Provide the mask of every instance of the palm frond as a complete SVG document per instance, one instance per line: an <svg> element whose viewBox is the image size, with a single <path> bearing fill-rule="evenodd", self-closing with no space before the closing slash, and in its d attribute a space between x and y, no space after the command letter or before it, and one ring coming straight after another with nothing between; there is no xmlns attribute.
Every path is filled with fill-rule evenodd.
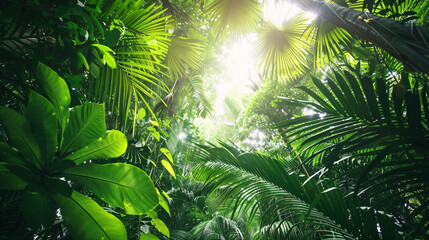
<svg viewBox="0 0 429 240"><path fill-rule="evenodd" d="M322 172L329 174L329 170L342 169L343 173L333 174L335 177L348 179L346 184L351 187L354 197L362 197L363 201L367 201L371 198L379 198L378 202L384 205L376 205L399 217L402 211L408 212L407 225L413 225L418 222L420 233L415 232L416 236L425 232L429 227L427 223L422 222L429 215L427 184L427 179L423 177L429 174L429 167L426 161L429 147L429 134L427 122L424 118L427 104L427 92L418 89L418 84L410 90L408 74L402 74L400 83L395 85L392 92L387 86L383 79L377 77L374 84L370 77L356 73L336 71L335 78L326 77L324 82L313 77L313 82L321 93L317 94L308 88L301 88L314 98L316 103L309 106L322 113L311 116L305 116L277 123L275 127L281 129L290 140L289 142L300 152L307 162L317 156L326 167ZM417 203L408 209L399 211L397 207L415 201L419 199ZM296 100L284 99L287 103L296 104ZM410 212L419 212L415 216Z"/></svg>
<svg viewBox="0 0 429 240"><path fill-rule="evenodd" d="M203 147L205 151L201 155L201 163L195 168L196 178L207 182L211 189L218 189L217 193L227 199L236 199L235 211L262 211L261 216L268 217L272 224L280 220L290 222L303 233L303 239L330 239L334 237L341 239L355 239L360 233L376 236L379 240L379 233L376 229L377 221L382 218L388 222L393 223L394 219L390 218L385 219L386 215L362 208L350 199L346 200L341 191L328 180L317 180L313 177L308 179L302 177L291 169L282 161L255 153L243 153L222 143L222 147ZM396 230L390 226L381 229L382 234L387 236L392 230L396 235ZM375 222L370 222L368 218L372 218Z"/></svg>
<svg viewBox="0 0 429 240"><path fill-rule="evenodd" d="M214 30L219 38L233 38L253 32L258 29L258 25L262 19L262 7L258 1L252 0L216 0L206 8L205 12L212 21Z"/></svg>
<svg viewBox="0 0 429 240"><path fill-rule="evenodd" d="M208 239L206 240L213 239L223 239L240 240L244 240L243 234L238 227L236 222L232 220L219 215L207 221L201 223L194 227L192 230L193 239L199 240Z"/></svg>
<svg viewBox="0 0 429 240"><path fill-rule="evenodd" d="M190 39L181 37L171 37L171 44L168 50L166 60L166 64L170 72L174 77L181 78L191 71L197 69L200 65L202 61L202 53L203 47L200 41Z"/></svg>
<svg viewBox="0 0 429 240"><path fill-rule="evenodd" d="M160 8L153 5L144 8L140 8L144 1L131 1L124 4L120 1L106 1L101 5L102 13L99 17L103 21L111 24L114 22L119 24L123 30L123 34L116 45L112 47L116 64L116 68L112 68L107 66L102 67L99 79L91 79L90 91L95 98L99 101L105 102L114 120L114 128L124 129L127 124L128 118L128 114L131 110L135 118L137 111L137 107L132 107L132 102L142 102L151 113L152 113L146 98L153 98L162 99L157 93L156 89L167 92L167 86L159 79L157 75L161 74L162 62L166 55L169 43L168 34L165 29L165 25L168 24L168 17L162 17L163 12Z"/></svg>
<svg viewBox="0 0 429 240"><path fill-rule="evenodd" d="M348 32L343 29L336 27L330 23L325 21L322 19L315 19L308 25L303 37L306 38L314 45L314 62L317 69L325 69L325 63L328 64L334 62L334 57L341 54L345 50L342 50L352 44L353 40L352 36Z"/></svg>
<svg viewBox="0 0 429 240"><path fill-rule="evenodd" d="M204 118L211 114L213 112L213 108L212 105L209 100L206 96L206 90L204 86L203 80L201 76L198 75L187 79L189 80L188 81L189 91L192 95L191 99L189 99L191 103L189 104L192 106L196 106L197 110L197 116L200 116Z"/></svg>
<svg viewBox="0 0 429 240"><path fill-rule="evenodd" d="M262 71L264 76L271 76L276 79L295 78L304 73L308 69L307 44L301 37L305 30L307 19L301 14L289 20L280 28L275 27L273 24L266 22L258 32L258 38L256 48L257 49L256 58Z"/></svg>

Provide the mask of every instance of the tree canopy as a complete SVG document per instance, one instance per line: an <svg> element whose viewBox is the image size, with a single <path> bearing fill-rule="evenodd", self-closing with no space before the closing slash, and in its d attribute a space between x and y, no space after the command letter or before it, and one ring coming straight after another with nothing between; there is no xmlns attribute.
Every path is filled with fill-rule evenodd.
<svg viewBox="0 0 429 240"><path fill-rule="evenodd" d="M429 233L429 0L85 0L2 0L0 7L0 239L172 239L176 240L243 239L427 239Z"/></svg>

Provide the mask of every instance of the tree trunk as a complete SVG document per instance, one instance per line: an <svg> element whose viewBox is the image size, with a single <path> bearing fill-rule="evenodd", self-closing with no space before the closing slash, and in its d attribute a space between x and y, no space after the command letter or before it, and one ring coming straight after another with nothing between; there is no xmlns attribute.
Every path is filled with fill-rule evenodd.
<svg viewBox="0 0 429 240"><path fill-rule="evenodd" d="M304 10L317 14L319 17L336 26L344 29L350 33L374 44L391 54L395 58L404 63L404 66L414 71L421 72L429 74L429 33L428 29L416 26L415 24L407 24L374 15L370 13L357 11L346 7L344 7L319 0L288 0Z"/></svg>
<svg viewBox="0 0 429 240"><path fill-rule="evenodd" d="M173 97L169 107L168 109L168 113L169 117L173 117L173 114L174 116L178 104L180 100L180 96L184 85L185 83L185 79L186 78L182 77L178 80L177 87L176 85L177 89L175 93L173 93Z"/></svg>

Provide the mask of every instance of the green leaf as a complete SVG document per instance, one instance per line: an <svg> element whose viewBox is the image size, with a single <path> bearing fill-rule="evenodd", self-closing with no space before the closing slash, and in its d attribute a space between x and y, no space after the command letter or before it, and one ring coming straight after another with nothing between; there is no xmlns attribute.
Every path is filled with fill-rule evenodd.
<svg viewBox="0 0 429 240"><path fill-rule="evenodd" d="M165 196L159 193L158 189L157 192L157 193L159 197L159 204L171 217L171 215L168 203Z"/></svg>
<svg viewBox="0 0 429 240"><path fill-rule="evenodd" d="M159 125L157 121L151 121L150 123L155 126L159 127Z"/></svg>
<svg viewBox="0 0 429 240"><path fill-rule="evenodd" d="M118 157L124 153L127 147L127 140L125 135L119 131L115 130L111 130L105 138L101 138L101 137L90 144L75 152L65 158L73 161L77 164L81 163L84 161L92 159L92 160L99 159L113 158Z"/></svg>
<svg viewBox="0 0 429 240"><path fill-rule="evenodd" d="M87 61L86 59L81 52L77 52L77 55L79 63L79 70L81 65L83 65L87 71L88 69L89 71L89 66Z"/></svg>
<svg viewBox="0 0 429 240"><path fill-rule="evenodd" d="M68 87L66 83L57 73L47 66L42 63L39 63L37 69L36 73L47 95L54 106L57 117L58 116L61 128L63 134L69 115L69 107L71 99Z"/></svg>
<svg viewBox="0 0 429 240"><path fill-rule="evenodd" d="M157 218L153 219L151 221L152 224L159 232L168 237L170 237L170 233L168 228L163 221Z"/></svg>
<svg viewBox="0 0 429 240"><path fill-rule="evenodd" d="M42 165L46 167L51 163L58 144L57 136L58 132L58 118L55 112L54 107L51 102L39 94L31 91L29 102L25 112L25 116L29 121L31 128L36 140L39 145L41 151L42 157Z"/></svg>
<svg viewBox="0 0 429 240"><path fill-rule="evenodd" d="M92 239L127 239L127 234L124 226L121 221L101 208L99 205L90 198L83 195L75 191L74 190L70 198L63 196L59 194L55 195L55 199L60 206L62 216L70 231L73 239L91 240Z"/></svg>
<svg viewBox="0 0 429 240"><path fill-rule="evenodd" d="M138 118L140 119L144 119L146 115L146 112L144 108L140 108L138 112Z"/></svg>
<svg viewBox="0 0 429 240"><path fill-rule="evenodd" d="M127 214L138 215L144 214L154 209L158 204L159 200L153 182L144 171L130 164L118 163L114 163L112 164L105 164L101 165L97 164L82 164L65 170L64 175L66 178L76 182L81 185L89 189L96 195L106 202L110 204L124 209Z"/></svg>
<svg viewBox="0 0 429 240"><path fill-rule="evenodd" d="M151 135L156 139L157 139L158 142L160 140L160 136L159 132L155 131L154 132L150 132Z"/></svg>
<svg viewBox="0 0 429 240"><path fill-rule="evenodd" d="M114 69L116 68L116 63L115 59L110 53L106 52L103 55L103 59L107 64L110 67Z"/></svg>
<svg viewBox="0 0 429 240"><path fill-rule="evenodd" d="M98 78L100 73L100 67L96 64L93 62L91 62L90 67L90 73L94 78Z"/></svg>
<svg viewBox="0 0 429 240"><path fill-rule="evenodd" d="M166 160L164 158L161 162L165 169L175 178L176 178L172 165Z"/></svg>
<svg viewBox="0 0 429 240"><path fill-rule="evenodd" d="M69 124L66 127L64 134L64 139L61 148L61 154L77 150L87 145L101 137L105 137L107 129L106 129L104 108L104 104L88 103L87 104L74 107L70 114Z"/></svg>
<svg viewBox="0 0 429 240"><path fill-rule="evenodd" d="M8 138L9 144L17 149L20 154L31 160L31 161L36 167L41 168L42 166L41 162L42 155L39 147L31 131L30 125L28 121L25 117L18 113L10 109L0 106L0 123Z"/></svg>
<svg viewBox="0 0 429 240"><path fill-rule="evenodd" d="M165 148L161 148L160 150L168 159L171 163L175 163L173 161L172 155L169 150Z"/></svg>
<svg viewBox="0 0 429 240"><path fill-rule="evenodd" d="M159 238L154 235L150 233L146 233L148 234L141 234L140 239L141 240L159 240Z"/></svg>
<svg viewBox="0 0 429 240"><path fill-rule="evenodd" d="M15 164L26 165L27 163L23 160L17 156L17 152L10 148L8 144L4 142L0 142L0 163L11 163Z"/></svg>
<svg viewBox="0 0 429 240"><path fill-rule="evenodd" d="M20 209L23 214L25 220L31 228L40 228L40 224L45 228L53 225L56 216L56 212L57 208L54 201L47 190L40 185L33 184L35 185L30 184L27 188L23 195L21 200Z"/></svg>
<svg viewBox="0 0 429 240"><path fill-rule="evenodd" d="M10 171L6 164L0 163L0 190L23 190L26 186L28 183L21 178L16 174Z"/></svg>

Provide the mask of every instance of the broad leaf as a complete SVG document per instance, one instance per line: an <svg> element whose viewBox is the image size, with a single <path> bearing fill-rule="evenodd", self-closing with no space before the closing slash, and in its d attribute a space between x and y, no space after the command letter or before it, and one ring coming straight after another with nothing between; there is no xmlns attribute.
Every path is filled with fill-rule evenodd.
<svg viewBox="0 0 429 240"><path fill-rule="evenodd" d="M56 212L57 208L54 201L47 190L40 185L34 185L30 184L27 188L22 197L21 202L20 209L23 214L25 220L29 225L30 227L39 228L41 224L45 228L50 226L53 224L56 217Z"/></svg>
<svg viewBox="0 0 429 240"><path fill-rule="evenodd" d="M28 183L22 179L17 175L11 171L10 170L5 164L0 164L0 190L23 190L26 186Z"/></svg>
<svg viewBox="0 0 429 240"><path fill-rule="evenodd" d="M93 159L100 159L113 158L118 157L124 153L127 147L127 140L124 134L119 131L115 130L111 130L106 137L103 138L101 137L90 144L75 152L65 158L73 161L77 164L81 163L84 161Z"/></svg>
<svg viewBox="0 0 429 240"><path fill-rule="evenodd" d="M8 138L9 144L17 149L19 153L30 160L36 167L41 168L42 166L41 160L42 156L40 149L31 131L30 125L28 121L25 117L18 113L10 109L0 106L0 123L5 131Z"/></svg>
<svg viewBox="0 0 429 240"><path fill-rule="evenodd" d="M171 163L174 163L173 160L172 156L169 150L165 148L161 148L160 150L168 159Z"/></svg>
<svg viewBox="0 0 429 240"><path fill-rule="evenodd" d="M49 165L57 148L58 141L57 137L58 131L58 118L55 112L54 107L51 102L44 97L37 93L31 91L29 103L25 112L25 116L29 121L32 131L39 146L41 151L42 157L42 165L46 167Z"/></svg>
<svg viewBox="0 0 429 240"><path fill-rule="evenodd" d="M106 129L104 108L104 104L88 103L87 104L74 107L70 114L70 119L64 133L64 139L61 148L61 154L68 152L74 151L86 146L101 137L105 137L106 133Z"/></svg>
<svg viewBox="0 0 429 240"><path fill-rule="evenodd" d="M168 228L163 221L157 218L155 218L151 220L152 225L160 232L164 235L168 237L170 237L170 233Z"/></svg>
<svg viewBox="0 0 429 240"><path fill-rule="evenodd" d="M64 175L65 177L86 187L103 200L110 204L124 209L127 214L140 215L144 214L154 209L159 204L158 195L152 181L144 171L132 165L121 163L116 163L112 164L105 164L101 165L95 164L83 164L65 170Z"/></svg>
<svg viewBox="0 0 429 240"><path fill-rule="evenodd" d="M127 236L125 228L121 221L112 215L108 213L90 198L83 195L75 191L74 190L70 198L65 197L60 194L55 195L55 199L60 206L62 216L66 223L71 233L73 239L80 239L84 240L101 239L109 240L118 239L127 239Z"/></svg>
<svg viewBox="0 0 429 240"><path fill-rule="evenodd" d="M167 160L163 159L161 162L165 169L175 178L176 178L176 176L173 168L171 164Z"/></svg>
<svg viewBox="0 0 429 240"><path fill-rule="evenodd" d="M57 73L47 66L42 63L39 63L36 73L45 91L55 108L55 111L59 119L60 125L63 133L69 116L69 107L71 99L68 87L66 83Z"/></svg>

